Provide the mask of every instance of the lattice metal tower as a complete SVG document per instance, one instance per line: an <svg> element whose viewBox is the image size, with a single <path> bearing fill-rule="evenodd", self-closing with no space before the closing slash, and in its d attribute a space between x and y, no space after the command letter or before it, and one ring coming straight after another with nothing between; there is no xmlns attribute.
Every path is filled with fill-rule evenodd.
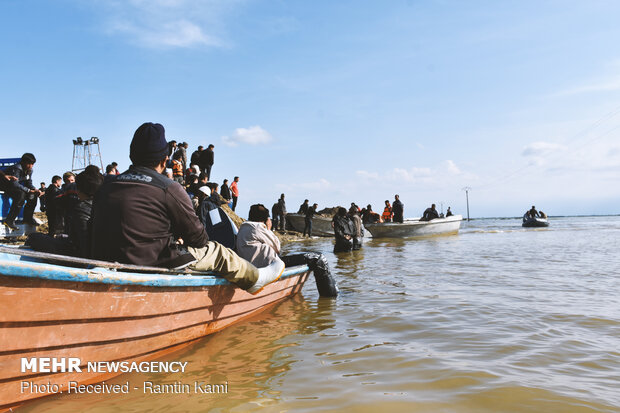
<svg viewBox="0 0 620 413"><path fill-rule="evenodd" d="M101 158L99 143L99 137L92 137L89 139L84 139L78 137L72 141L74 145L73 151L72 172L79 172L85 169L89 165L95 165L101 168L102 173L103 171L103 166Z"/></svg>

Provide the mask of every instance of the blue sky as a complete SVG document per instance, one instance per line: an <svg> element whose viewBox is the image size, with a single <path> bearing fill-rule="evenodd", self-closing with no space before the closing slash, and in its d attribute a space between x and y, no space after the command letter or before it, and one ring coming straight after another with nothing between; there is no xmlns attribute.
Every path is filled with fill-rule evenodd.
<svg viewBox="0 0 620 413"><path fill-rule="evenodd" d="M1 157L11 157L29 151L36 154L35 181L49 181L52 175L71 168L72 138L99 136L104 164L114 161L127 168L129 143L136 128L146 120L164 124L168 139L186 140L192 152L198 145L215 144L216 159L212 177L218 182L240 175L240 210L242 217L252 203L272 204L283 191L292 211L306 198L325 206L371 203L376 209L398 192L405 204L405 216L417 216L432 202L449 205L458 213L465 213L464 186L470 186L471 216L517 216L533 204L553 215L620 213L620 51L616 46L620 39L620 3L613 1L386 1L313 1L55 0L0 0L0 38L2 93L0 104Z"/></svg>

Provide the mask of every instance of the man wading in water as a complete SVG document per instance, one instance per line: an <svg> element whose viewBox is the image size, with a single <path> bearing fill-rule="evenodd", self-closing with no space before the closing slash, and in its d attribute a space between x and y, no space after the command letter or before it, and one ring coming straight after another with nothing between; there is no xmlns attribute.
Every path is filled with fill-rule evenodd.
<svg viewBox="0 0 620 413"><path fill-rule="evenodd" d="M226 279L253 294L257 293L266 285L278 279L284 270L284 264L280 261L259 269L220 244L209 240L204 227L193 210L192 203L181 185L163 175L168 157L168 146L163 125L146 122L136 130L130 146L130 157L133 163L127 171L119 175L115 181L105 183L96 194L93 207L93 233L92 256L97 259L140 265L176 268L187 266L197 271L213 271L223 275Z"/></svg>

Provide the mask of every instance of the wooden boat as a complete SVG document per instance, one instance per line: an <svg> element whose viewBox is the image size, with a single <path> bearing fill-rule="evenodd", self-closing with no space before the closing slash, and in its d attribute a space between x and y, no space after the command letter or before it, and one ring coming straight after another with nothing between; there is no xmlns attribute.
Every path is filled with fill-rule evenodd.
<svg viewBox="0 0 620 413"><path fill-rule="evenodd" d="M549 223L547 218L531 217L526 214L523 216L522 227L548 227Z"/></svg>
<svg viewBox="0 0 620 413"><path fill-rule="evenodd" d="M331 225L332 220L333 219L315 215L312 219L312 235L323 236L325 237L334 236L334 231ZM305 216L302 214L292 213L286 214L286 219L290 222L294 229L299 232L303 232L305 225Z"/></svg>
<svg viewBox="0 0 620 413"><path fill-rule="evenodd" d="M35 393L21 390L22 382L30 382L34 386L48 386L56 384L66 389L70 381L86 384L98 383L122 373L116 372L93 372L86 369L88 362L113 361L142 362L163 356L234 323L254 315L271 305L299 292L310 274L307 266L287 268L279 280L266 286L258 295L251 295L220 277L210 274L179 274L169 270L87 260L40 253L11 247L0 246L0 392L0 411L19 405L26 401L54 394L49 392ZM22 372L21 358L79 358L82 372L34 373L30 371ZM89 268L75 267L90 262Z"/></svg>
<svg viewBox="0 0 620 413"><path fill-rule="evenodd" d="M430 221L420 221L420 218L405 219L403 223L382 223L364 224L365 228L369 231L374 238L410 238L457 234L462 220L462 215L455 215L445 218L437 218Z"/></svg>

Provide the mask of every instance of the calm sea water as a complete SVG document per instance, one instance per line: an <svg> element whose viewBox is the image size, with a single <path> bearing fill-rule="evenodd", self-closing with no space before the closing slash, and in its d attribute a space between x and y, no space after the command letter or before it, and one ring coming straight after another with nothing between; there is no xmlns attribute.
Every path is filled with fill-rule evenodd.
<svg viewBox="0 0 620 413"><path fill-rule="evenodd" d="M620 412L620 217L573 217L552 219L549 229L522 229L518 219L492 219L464 222L459 235L418 240L367 239L362 250L335 256L329 238L288 245L288 251L315 250L325 252L342 291L337 300L319 299L312 278L299 296L278 304L254 318L224 330L166 358L189 362L186 374L135 374L118 377L113 383L152 381L156 383L228 383L228 394L184 394L150 395L135 391L123 396L65 395L28 405L23 411L159 412L244 411L451 412Z"/></svg>

